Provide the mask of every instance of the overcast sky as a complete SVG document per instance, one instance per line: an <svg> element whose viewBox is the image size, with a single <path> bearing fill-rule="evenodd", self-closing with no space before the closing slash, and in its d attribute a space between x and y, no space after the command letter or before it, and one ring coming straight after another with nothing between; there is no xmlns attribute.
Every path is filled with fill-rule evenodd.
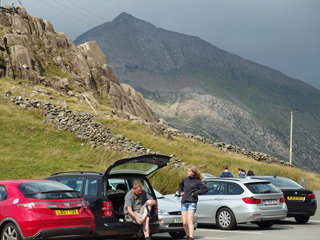
<svg viewBox="0 0 320 240"><path fill-rule="evenodd" d="M22 4L31 16L37 16L50 21L53 25L56 32L63 32L73 40L81 34L102 23L111 21L122 12L129 13L135 17L151 23L157 27L189 35L197 36L219 48L257 63L276 69L293 78L302 80L319 89L320 89L320 0L314 0L89 0L20 0ZM1 0L1 4L11 4L11 0ZM15 1L15 6L20 6L19 0Z"/></svg>

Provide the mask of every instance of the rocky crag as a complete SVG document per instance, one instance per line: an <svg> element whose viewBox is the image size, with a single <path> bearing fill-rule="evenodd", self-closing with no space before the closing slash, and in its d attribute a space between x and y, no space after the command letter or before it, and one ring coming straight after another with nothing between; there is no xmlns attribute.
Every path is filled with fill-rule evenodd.
<svg viewBox="0 0 320 240"><path fill-rule="evenodd" d="M31 17L23 7L16 7L15 11L5 13L0 16L0 77L5 77L17 81L23 80L28 81L30 85L41 85L49 87L68 95L73 96L78 99L86 98L95 106L102 102L107 104L117 110L139 117L150 122L155 122L159 120L149 108L141 94L128 85L119 83L118 79L108 64L102 51L94 41L88 42L77 46L63 33L56 33L52 25L49 21L36 17ZM6 6L9 10L13 6Z"/></svg>

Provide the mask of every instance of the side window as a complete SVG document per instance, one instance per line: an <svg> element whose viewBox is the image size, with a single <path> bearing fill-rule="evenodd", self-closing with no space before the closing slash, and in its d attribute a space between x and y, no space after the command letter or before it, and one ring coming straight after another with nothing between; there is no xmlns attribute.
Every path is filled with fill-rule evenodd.
<svg viewBox="0 0 320 240"><path fill-rule="evenodd" d="M127 181L125 179L117 178L112 178L108 179L107 191L108 194L112 194L128 192L130 190Z"/></svg>
<svg viewBox="0 0 320 240"><path fill-rule="evenodd" d="M208 193L207 191L206 195L218 195L222 186L223 184L224 186L224 182L217 182L213 181L212 181L205 182L206 185L208 189ZM223 193L223 190L222 191Z"/></svg>
<svg viewBox="0 0 320 240"><path fill-rule="evenodd" d="M225 187L225 182L221 182L221 184L218 190L218 193L216 194L221 195L225 195L226 194Z"/></svg>
<svg viewBox="0 0 320 240"><path fill-rule="evenodd" d="M228 188L227 186L228 191L228 195L239 195L243 193L243 190L239 185L235 184L229 183L227 184Z"/></svg>
<svg viewBox="0 0 320 240"><path fill-rule="evenodd" d="M6 199L7 198L7 194L5 186L1 185L0 186L0 201L2 201Z"/></svg>
<svg viewBox="0 0 320 240"><path fill-rule="evenodd" d="M97 194L98 186L98 182L96 178L87 178L85 182L84 195L85 196L96 196Z"/></svg>

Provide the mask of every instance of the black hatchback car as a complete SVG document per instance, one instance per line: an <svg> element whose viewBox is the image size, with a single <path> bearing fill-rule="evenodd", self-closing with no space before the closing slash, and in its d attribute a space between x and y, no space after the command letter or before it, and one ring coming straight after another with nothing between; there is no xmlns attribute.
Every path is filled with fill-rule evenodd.
<svg viewBox="0 0 320 240"><path fill-rule="evenodd" d="M287 217L294 217L297 223L304 224L308 222L310 217L311 216L315 215L317 208L317 204L316 197L313 191L306 188L301 185L295 181L289 178L278 176L250 176L250 178L254 178L268 180L274 185L278 187L284 194L286 205L287 203L288 211Z"/></svg>
<svg viewBox="0 0 320 240"><path fill-rule="evenodd" d="M142 183L142 188L156 200L156 197L152 187L146 176L167 165L171 157L161 155L142 155L123 159L116 161L107 169L105 173L98 172L76 171L55 173L45 179L55 180L65 184L81 193L84 198L89 202L89 207L95 217L96 229L95 238L137 238L143 236L142 228L134 223L124 222L124 212L123 214L124 198L127 192L132 188L134 182L138 180ZM154 206L151 213L150 220L150 234L154 234L159 232L158 213L158 207Z"/></svg>

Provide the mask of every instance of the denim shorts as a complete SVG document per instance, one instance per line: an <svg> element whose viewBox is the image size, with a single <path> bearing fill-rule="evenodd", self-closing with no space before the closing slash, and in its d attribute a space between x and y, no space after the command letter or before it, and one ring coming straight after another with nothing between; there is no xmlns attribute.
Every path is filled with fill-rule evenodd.
<svg viewBox="0 0 320 240"><path fill-rule="evenodd" d="M186 203L181 203L181 212L191 211L196 212L197 208L197 203L195 202L184 202Z"/></svg>

